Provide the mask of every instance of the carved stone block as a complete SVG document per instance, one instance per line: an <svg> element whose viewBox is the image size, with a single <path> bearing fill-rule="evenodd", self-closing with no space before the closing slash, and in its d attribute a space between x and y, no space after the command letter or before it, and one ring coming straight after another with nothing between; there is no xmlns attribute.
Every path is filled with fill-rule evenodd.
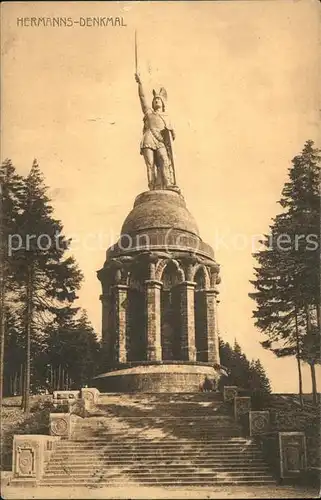
<svg viewBox="0 0 321 500"><path fill-rule="evenodd" d="M238 387L236 386L224 386L224 390L223 394L224 398L224 402L233 401L234 399L238 394Z"/></svg>
<svg viewBox="0 0 321 500"><path fill-rule="evenodd" d="M234 399L234 416L236 420L239 420L242 416L247 414L250 412L251 408L251 398L249 397L244 397L236 396Z"/></svg>
<svg viewBox="0 0 321 500"><path fill-rule="evenodd" d="M59 438L41 435L15 435L13 443L13 462L12 467L14 480L24 480L29 483L32 480L36 482L42 477L45 465L48 460L50 455L54 449L56 443Z"/></svg>
<svg viewBox="0 0 321 500"><path fill-rule="evenodd" d="M84 401L85 399L86 407L86 408L90 408L91 407L98 403L100 393L98 389L94 388L82 388L81 391L81 397Z"/></svg>
<svg viewBox="0 0 321 500"><path fill-rule="evenodd" d="M306 447L306 438L304 432L280 432L279 435L280 463L280 478L291 478L300 476L301 473L305 471L307 466Z"/></svg>
<svg viewBox="0 0 321 500"><path fill-rule="evenodd" d="M69 409L74 404L79 400L80 396L80 391L54 391L53 394L53 403L55 407L59 405L63 405L68 404Z"/></svg>
<svg viewBox="0 0 321 500"><path fill-rule="evenodd" d="M250 436L253 436L267 433L269 431L270 427L270 418L269 411L251 411L250 410L249 415Z"/></svg>
<svg viewBox="0 0 321 500"><path fill-rule="evenodd" d="M50 435L55 436L59 436L63 438L69 438L71 434L71 415L68 413L50 413L49 417L50 421Z"/></svg>

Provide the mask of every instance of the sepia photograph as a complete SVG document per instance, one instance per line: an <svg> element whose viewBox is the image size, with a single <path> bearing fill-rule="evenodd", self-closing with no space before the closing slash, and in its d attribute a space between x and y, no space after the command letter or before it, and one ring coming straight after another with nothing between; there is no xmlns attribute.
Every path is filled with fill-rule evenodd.
<svg viewBox="0 0 321 500"><path fill-rule="evenodd" d="M0 293L1 499L176 499L319 498L321 471L320 215L321 127L321 3L317 0L255 0L91 1L10 1L1 3Z"/></svg>

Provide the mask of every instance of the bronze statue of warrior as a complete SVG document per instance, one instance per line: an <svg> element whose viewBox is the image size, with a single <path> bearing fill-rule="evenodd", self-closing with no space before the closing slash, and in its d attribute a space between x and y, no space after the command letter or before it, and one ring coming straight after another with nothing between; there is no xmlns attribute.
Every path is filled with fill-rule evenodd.
<svg viewBox="0 0 321 500"><path fill-rule="evenodd" d="M153 96L152 107L148 106L144 93L140 77L136 72L135 77L138 87L139 96L144 117L143 135L140 146L140 152L144 157L147 169L148 184L149 190L160 189L167 189L176 188L175 175L171 143L171 139L175 140L175 134L168 117L165 113L165 104L167 100L167 94L165 89L161 88L159 92L153 91Z"/></svg>

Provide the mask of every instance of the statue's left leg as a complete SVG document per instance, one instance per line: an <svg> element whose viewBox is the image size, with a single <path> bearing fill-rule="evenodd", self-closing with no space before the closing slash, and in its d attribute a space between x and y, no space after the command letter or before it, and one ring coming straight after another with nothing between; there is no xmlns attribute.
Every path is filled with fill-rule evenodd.
<svg viewBox="0 0 321 500"><path fill-rule="evenodd" d="M163 187L165 190L171 183L171 178L169 168L169 161L167 151L165 147L164 147L157 149L156 154L157 162L157 166L160 172L161 177L162 181Z"/></svg>

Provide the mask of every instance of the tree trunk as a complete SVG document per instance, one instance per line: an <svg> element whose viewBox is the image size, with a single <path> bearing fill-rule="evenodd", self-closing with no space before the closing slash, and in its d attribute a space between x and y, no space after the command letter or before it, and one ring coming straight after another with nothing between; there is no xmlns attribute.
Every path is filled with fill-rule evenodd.
<svg viewBox="0 0 321 500"><path fill-rule="evenodd" d="M295 328L296 348L297 353L296 355L298 371L299 381L299 395L300 405L302 409L304 405L303 400L303 389L302 380L301 363L301 359L300 361L301 356L299 340L299 334L298 317L297 308L295 308Z"/></svg>
<svg viewBox="0 0 321 500"><path fill-rule="evenodd" d="M4 358L5 336L5 264L4 260L5 254L5 241L4 224L3 201L3 193L2 178L0 178L0 409L2 406L3 393L4 377Z"/></svg>
<svg viewBox="0 0 321 500"><path fill-rule="evenodd" d="M24 392L24 401L23 408L25 413L30 413L30 380L31 358L31 331L32 327L33 305L33 279L32 264L30 264L28 270L27 295L27 303L26 326L26 338L27 342L26 363L26 368L25 372L26 374Z"/></svg>
<svg viewBox="0 0 321 500"><path fill-rule="evenodd" d="M58 374L58 390L61 390L61 366L59 363Z"/></svg>
<svg viewBox="0 0 321 500"><path fill-rule="evenodd" d="M311 373L312 387L313 405L316 406L317 404L317 384L316 380L315 367L314 363L311 363L310 366Z"/></svg>
<svg viewBox="0 0 321 500"><path fill-rule="evenodd" d="M20 396L22 396L23 392L23 364L21 364L20 367L20 373L19 382Z"/></svg>
<svg viewBox="0 0 321 500"><path fill-rule="evenodd" d="M316 307L316 311L318 331L320 332L321 328L321 305L319 304L317 304Z"/></svg>
<svg viewBox="0 0 321 500"><path fill-rule="evenodd" d="M4 372L4 350L5 328L5 324L4 303L4 294L5 293L1 292L0 317L0 327L1 333L0 331L1 336L0 343L0 408L2 405L3 392Z"/></svg>
<svg viewBox="0 0 321 500"><path fill-rule="evenodd" d="M316 382L315 365L313 359L311 355L311 359L308 361L310 366L311 375L312 391L313 405L317 405L317 386ZM306 314L307 328L307 332L308 336L310 334L312 325L311 324L311 320L310 311L308 306L306 306ZM319 317L317 320L319 324Z"/></svg>
<svg viewBox="0 0 321 500"><path fill-rule="evenodd" d="M18 391L18 373L19 372L15 371L14 380L14 395L17 395Z"/></svg>

